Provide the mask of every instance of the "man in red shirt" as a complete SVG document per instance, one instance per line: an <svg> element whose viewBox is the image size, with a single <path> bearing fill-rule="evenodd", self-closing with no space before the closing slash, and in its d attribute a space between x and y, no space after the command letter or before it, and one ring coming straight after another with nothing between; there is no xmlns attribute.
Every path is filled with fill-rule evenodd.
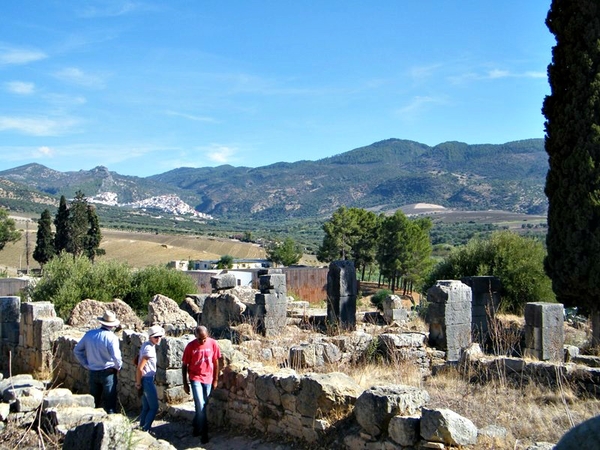
<svg viewBox="0 0 600 450"><path fill-rule="evenodd" d="M206 403L212 390L217 387L219 372L219 361L221 357L221 353L218 345L216 341L208 336L208 329L204 326L198 326L195 330L196 339L187 344L182 357L182 370L184 391L188 394L190 393L190 383L195 406L195 416L193 422L193 436L201 436L201 443L208 443L208 433L206 411Z"/></svg>

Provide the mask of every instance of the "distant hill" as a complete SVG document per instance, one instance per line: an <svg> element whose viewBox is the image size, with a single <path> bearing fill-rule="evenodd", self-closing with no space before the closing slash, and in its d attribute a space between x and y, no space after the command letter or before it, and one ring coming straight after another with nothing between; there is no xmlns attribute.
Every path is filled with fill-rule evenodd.
<svg viewBox="0 0 600 450"><path fill-rule="evenodd" d="M496 209L531 214L544 214L548 208L543 190L548 164L543 139L533 139L497 145L470 145L458 142L447 142L433 147L407 140L389 139L321 160L274 164L256 168L225 166L205 168L181 168L145 178L120 175L101 166L88 171L58 172L37 164L31 164L0 172L0 205L16 209L37 211L49 202L56 202L60 194L70 198L80 189L88 197L112 195L122 205L162 196L172 198L176 196L200 212L218 219L274 221L320 219L327 218L340 206L357 207L384 212L393 211L406 204L429 203L455 209L476 210Z"/></svg>

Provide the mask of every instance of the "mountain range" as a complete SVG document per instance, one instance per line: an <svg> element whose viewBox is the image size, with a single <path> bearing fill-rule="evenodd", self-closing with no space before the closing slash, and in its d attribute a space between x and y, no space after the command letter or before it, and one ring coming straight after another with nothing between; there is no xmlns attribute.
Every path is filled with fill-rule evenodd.
<svg viewBox="0 0 600 450"><path fill-rule="evenodd" d="M39 164L28 164L0 172L0 205L11 209L39 211L45 207L55 207L61 194L71 199L79 189L92 201L119 208L160 210L178 214L197 214L204 219L217 218L244 220L259 218L264 221L279 221L289 219L327 219L339 206L358 207L380 212L389 212L412 203L431 203L454 209L475 210L495 209L530 214L545 214L547 207L544 186L548 165L543 139L531 139L496 145L489 144L471 145L459 142L446 142L433 147L407 140L389 139L334 156L314 161L283 162L255 168L224 166L197 168L180 168L144 178L117 174L102 166L89 170L62 172L53 170ZM169 202L172 209L162 207Z"/></svg>

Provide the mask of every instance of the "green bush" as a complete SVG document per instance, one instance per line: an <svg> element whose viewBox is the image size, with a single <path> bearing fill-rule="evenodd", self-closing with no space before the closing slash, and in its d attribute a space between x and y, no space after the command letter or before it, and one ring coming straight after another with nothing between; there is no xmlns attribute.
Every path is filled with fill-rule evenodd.
<svg viewBox="0 0 600 450"><path fill-rule="evenodd" d="M392 295L392 290L382 289L376 292L371 298L371 303L375 306L376 306L378 310L383 311L383 303L386 298L391 295Z"/></svg>
<svg viewBox="0 0 600 450"><path fill-rule="evenodd" d="M181 271L174 270L163 266L149 266L136 272L132 275L131 286L129 292L123 299L128 304L139 314L146 314L148 305L151 299L157 294L162 294L180 303L185 299L186 295L197 292L197 285L193 278Z"/></svg>
<svg viewBox="0 0 600 450"><path fill-rule="evenodd" d="M514 233L506 231L493 232L488 239L476 238L471 240L467 245L457 248L443 261L435 267L424 286L424 291L435 284L436 280L459 279L469 276L495 276L499 278L502 284L502 300L501 307L502 311L520 314L523 310L526 303L539 301L554 302L555 296L552 290L551 281L544 272L543 263L546 252L542 242L536 239L520 236Z"/></svg>
<svg viewBox="0 0 600 450"><path fill-rule="evenodd" d="M131 275L129 267L124 263L113 261L102 261L93 263L85 256L74 257L70 254L64 253L55 257L45 264L42 277L28 293L33 301L48 301L52 302L59 317L66 321L76 304L85 299L92 299L104 302L110 302L116 297L122 297L129 291Z"/></svg>

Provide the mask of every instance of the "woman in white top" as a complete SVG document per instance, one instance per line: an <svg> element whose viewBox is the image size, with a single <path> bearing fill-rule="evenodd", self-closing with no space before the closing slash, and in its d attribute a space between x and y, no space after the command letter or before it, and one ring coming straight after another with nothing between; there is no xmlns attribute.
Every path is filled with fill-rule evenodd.
<svg viewBox="0 0 600 450"><path fill-rule="evenodd" d="M154 381L157 366L156 349L156 345L160 343L161 339L164 335L164 329L158 325L154 325L148 329L149 339L140 348L136 373L136 389L142 390L142 408L140 416L140 428L145 431L149 431L153 421L158 411L158 396Z"/></svg>

